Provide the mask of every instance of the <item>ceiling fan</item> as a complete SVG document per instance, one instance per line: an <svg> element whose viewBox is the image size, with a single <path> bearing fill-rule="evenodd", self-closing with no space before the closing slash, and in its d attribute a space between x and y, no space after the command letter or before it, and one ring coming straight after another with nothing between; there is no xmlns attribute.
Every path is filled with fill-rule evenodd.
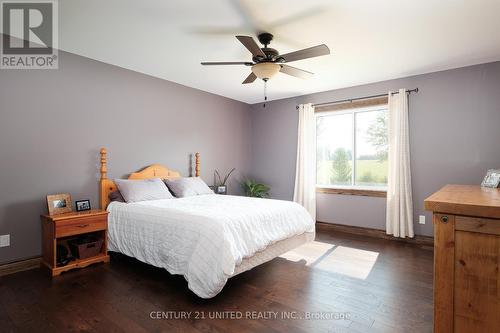
<svg viewBox="0 0 500 333"><path fill-rule="evenodd" d="M265 46L262 49L251 36L235 36L252 54L252 61L244 62L202 62L201 65L240 65L251 66L251 74L241 83L248 84L253 82L258 78L266 82L279 72L304 79L311 77L313 73L287 65L286 63L330 54L329 48L323 44L281 55L276 49L268 47L274 36L269 33L260 33L258 37L259 42Z"/></svg>

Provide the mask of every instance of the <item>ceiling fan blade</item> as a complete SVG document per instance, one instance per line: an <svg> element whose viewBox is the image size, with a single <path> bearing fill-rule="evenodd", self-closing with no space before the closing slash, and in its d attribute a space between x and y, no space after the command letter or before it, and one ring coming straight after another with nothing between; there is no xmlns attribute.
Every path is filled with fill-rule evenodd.
<svg viewBox="0 0 500 333"><path fill-rule="evenodd" d="M266 56L252 37L248 36L236 36L237 39L251 52L253 56L260 56L264 57Z"/></svg>
<svg viewBox="0 0 500 333"><path fill-rule="evenodd" d="M254 82L257 78L257 77L252 71L249 76L242 82L242 84L246 84Z"/></svg>
<svg viewBox="0 0 500 333"><path fill-rule="evenodd" d="M270 30L256 16L248 5L248 1L236 0L228 0L227 2L232 5L233 9L242 21L240 25L229 27L226 25L222 26L205 26L192 28L187 30L192 33L204 35L229 35L234 36L241 33L257 34Z"/></svg>
<svg viewBox="0 0 500 333"><path fill-rule="evenodd" d="M321 14L323 14L330 9L326 6L316 6L293 14L269 23L269 28L272 29L280 28L281 27L292 24L298 24L302 21L312 18Z"/></svg>
<svg viewBox="0 0 500 333"><path fill-rule="evenodd" d="M330 54L330 50L329 49L325 44L315 46L286 54L280 56L285 59L286 62L290 62L309 58L326 55Z"/></svg>
<svg viewBox="0 0 500 333"><path fill-rule="evenodd" d="M257 33L262 32L262 22L257 18L255 14L248 5L248 1L235 0L231 0L233 1L229 1L232 5L235 10L236 10L243 21L243 26L247 30L252 31L257 34Z"/></svg>
<svg viewBox="0 0 500 333"><path fill-rule="evenodd" d="M314 73L310 72L300 69L291 66L285 65L281 65L281 67L280 72L296 77L303 79L311 78L310 77L314 75L312 74Z"/></svg>
<svg viewBox="0 0 500 333"><path fill-rule="evenodd" d="M254 64L251 62L201 62L201 65L240 65L251 66Z"/></svg>

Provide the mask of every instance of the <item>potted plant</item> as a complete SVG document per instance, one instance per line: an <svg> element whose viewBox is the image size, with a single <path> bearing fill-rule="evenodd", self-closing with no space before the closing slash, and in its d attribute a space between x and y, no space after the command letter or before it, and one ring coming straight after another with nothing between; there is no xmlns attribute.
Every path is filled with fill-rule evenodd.
<svg viewBox="0 0 500 333"><path fill-rule="evenodd" d="M214 175L214 192L217 194L223 194L223 195L227 194L227 184L226 186L227 181L230 176L235 170L235 168L233 168L226 174L224 178L223 179L217 169L215 170Z"/></svg>
<svg viewBox="0 0 500 333"><path fill-rule="evenodd" d="M250 179L248 179L241 183L242 189L243 189L246 196L250 197L265 198L269 197L269 193L270 187L267 185L261 183L255 182L257 181Z"/></svg>

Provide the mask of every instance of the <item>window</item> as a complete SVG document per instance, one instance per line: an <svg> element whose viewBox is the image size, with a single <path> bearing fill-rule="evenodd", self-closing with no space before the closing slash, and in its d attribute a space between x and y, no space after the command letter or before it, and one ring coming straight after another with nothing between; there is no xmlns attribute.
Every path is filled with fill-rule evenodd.
<svg viewBox="0 0 500 333"><path fill-rule="evenodd" d="M388 158L387 115L387 105L380 105L356 108L338 111L318 112L316 116L317 134L317 187L322 188L357 189L366 190L385 190L387 185Z"/></svg>

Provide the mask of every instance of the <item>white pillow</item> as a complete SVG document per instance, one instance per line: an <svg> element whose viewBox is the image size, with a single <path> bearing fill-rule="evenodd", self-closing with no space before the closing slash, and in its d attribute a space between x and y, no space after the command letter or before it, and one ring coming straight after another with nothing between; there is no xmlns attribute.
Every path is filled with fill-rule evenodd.
<svg viewBox="0 0 500 333"><path fill-rule="evenodd" d="M174 198L160 178L152 178L154 179L136 180L131 180L115 179L115 183L117 186L124 199L127 203L150 200L169 199Z"/></svg>
<svg viewBox="0 0 500 333"><path fill-rule="evenodd" d="M170 180L165 180L164 179L165 183L175 196L179 198L198 195L209 194L215 194L200 177L185 177L187 178L182 178Z"/></svg>

